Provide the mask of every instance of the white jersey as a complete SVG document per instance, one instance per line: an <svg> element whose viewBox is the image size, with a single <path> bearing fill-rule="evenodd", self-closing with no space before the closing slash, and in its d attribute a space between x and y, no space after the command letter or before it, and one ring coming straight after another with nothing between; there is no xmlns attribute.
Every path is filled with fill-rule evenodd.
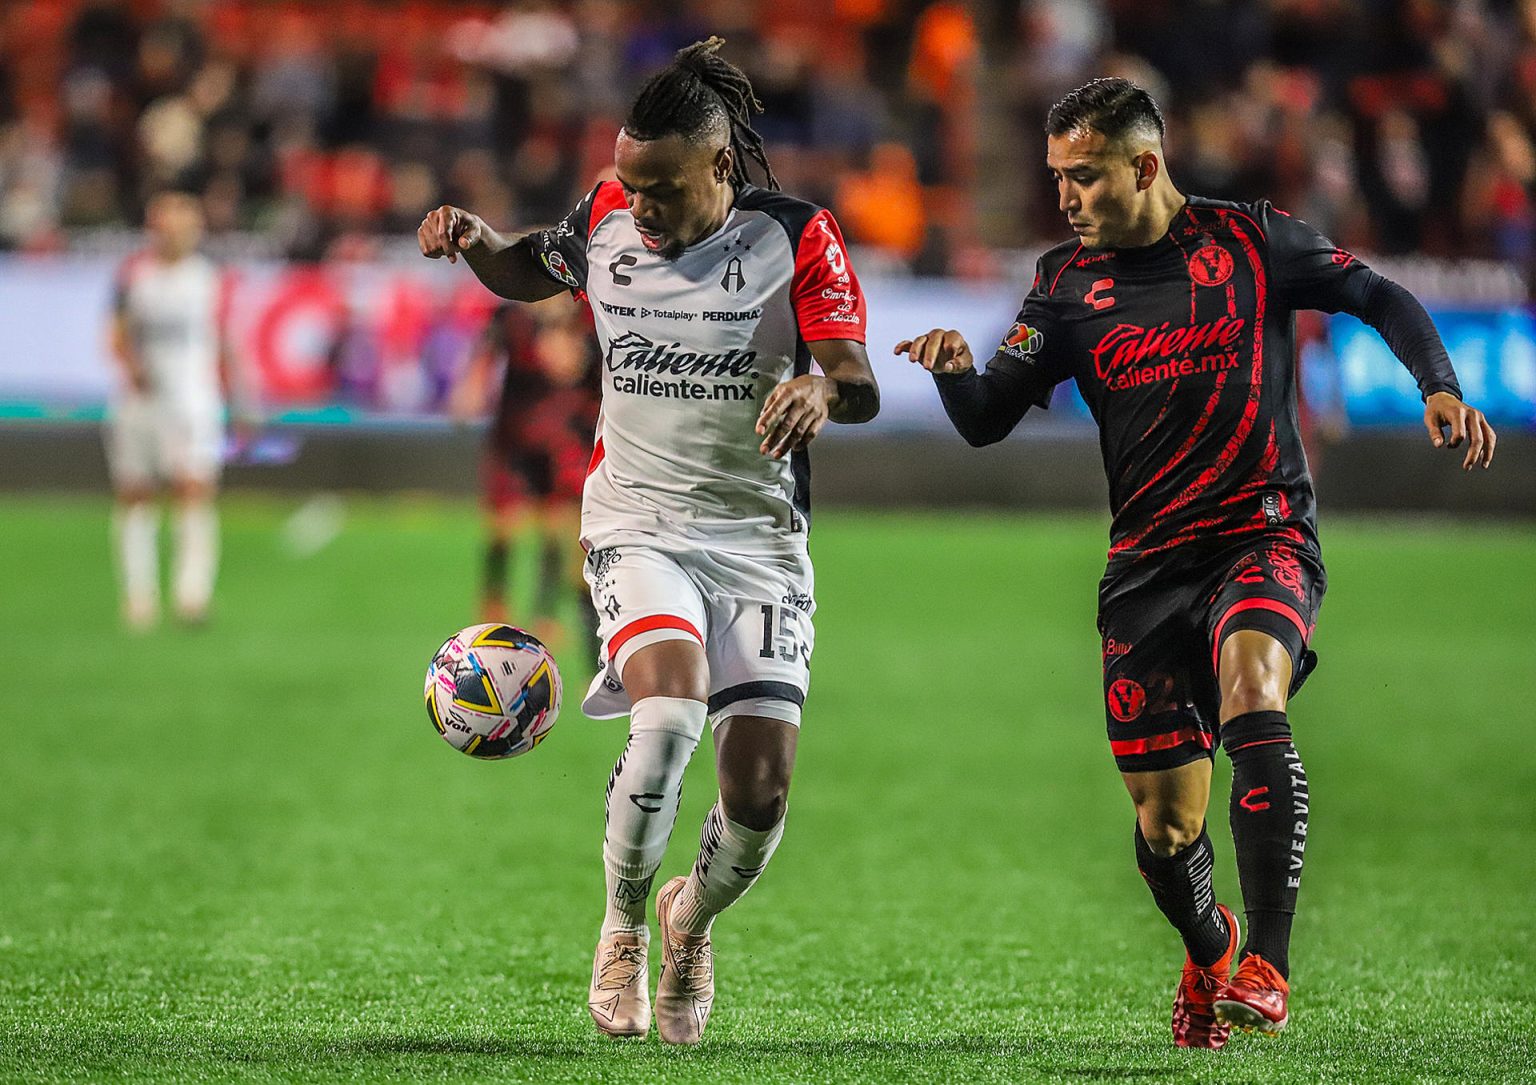
<svg viewBox="0 0 1536 1085"><path fill-rule="evenodd" d="M222 287L220 270L206 257L196 253L169 264L146 252L131 257L123 266L116 285L115 309L125 321L130 340L147 372L152 397L165 406L184 413L197 412L218 413L222 403L219 368Z"/></svg>
<svg viewBox="0 0 1536 1085"><path fill-rule="evenodd" d="M722 228L670 259L643 247L619 183L602 182L556 227L532 236L546 273L590 302L603 358L603 405L583 498L582 541L590 549L679 537L750 554L803 550L810 516L809 461L803 450L777 460L762 454L755 426L767 395L781 382L810 372L809 340L834 339L865 340L865 304L836 224L828 211L776 192L743 186Z"/></svg>

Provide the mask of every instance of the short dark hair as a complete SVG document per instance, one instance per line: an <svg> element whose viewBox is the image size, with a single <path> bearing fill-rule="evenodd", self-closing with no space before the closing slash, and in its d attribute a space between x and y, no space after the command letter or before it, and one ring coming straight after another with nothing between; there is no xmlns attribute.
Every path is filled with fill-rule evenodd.
<svg viewBox="0 0 1536 1085"><path fill-rule="evenodd" d="M1155 131L1158 140L1165 135L1165 122L1157 103L1147 91L1127 78L1105 77L1095 79L1065 95L1050 108L1045 125L1047 135L1060 136L1076 129L1091 128L1112 140L1140 131L1149 136Z"/></svg>
<svg viewBox="0 0 1536 1085"><path fill-rule="evenodd" d="M722 126L726 129L734 156L732 180L740 184L749 181L744 167L748 156L759 164L771 189L779 186L767 160L761 136L751 127L750 116L763 110L745 73L717 54L724 41L716 36L679 50L670 64L650 78L641 88L622 127L632 139L647 141L675 134L694 140Z"/></svg>

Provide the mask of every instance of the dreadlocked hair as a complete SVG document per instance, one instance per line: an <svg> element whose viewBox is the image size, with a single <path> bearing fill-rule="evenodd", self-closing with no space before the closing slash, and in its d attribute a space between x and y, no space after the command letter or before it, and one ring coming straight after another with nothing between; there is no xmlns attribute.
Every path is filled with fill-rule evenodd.
<svg viewBox="0 0 1536 1085"><path fill-rule="evenodd" d="M751 127L750 115L764 111L745 73L717 54L725 40L716 35L678 51L669 65L651 77L640 90L622 127L634 139L647 141L675 134L694 140L723 122L728 128L734 163L731 180L738 185L749 182L745 167L748 156L760 166L769 188L778 189L778 182L766 158L762 137Z"/></svg>

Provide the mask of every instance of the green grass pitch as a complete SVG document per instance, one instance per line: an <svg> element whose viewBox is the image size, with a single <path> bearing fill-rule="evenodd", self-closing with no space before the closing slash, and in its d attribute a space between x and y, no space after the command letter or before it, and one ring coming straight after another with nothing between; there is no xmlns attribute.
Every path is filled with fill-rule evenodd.
<svg viewBox="0 0 1536 1085"><path fill-rule="evenodd" d="M583 1005L601 902L601 796L623 728L580 716L586 659L565 658L566 710L547 743L521 761L479 764L453 752L430 731L419 695L428 653L471 615L478 523L469 505L355 501L335 542L305 558L279 545L290 504L248 497L229 501L216 623L132 638L116 625L104 501L7 498L0 506L0 658L8 686L0 790L0 1080L919 1081L1528 1081L1536 1070L1536 534L1530 527L1324 520L1332 586L1316 637L1323 664L1291 712L1313 784L1313 830L1295 940L1293 1027L1277 1041L1239 1035L1222 1054L1173 1050L1167 1014L1181 953L1133 868L1130 811L1104 741L1092 603L1104 546L1101 519L822 512L814 540L820 604L815 672L785 841L763 882L716 926L719 996L705 1044L691 1051L597 1037ZM712 791L709 757L696 760L663 876L685 871ZM1212 816L1222 899L1237 904L1221 764Z"/></svg>

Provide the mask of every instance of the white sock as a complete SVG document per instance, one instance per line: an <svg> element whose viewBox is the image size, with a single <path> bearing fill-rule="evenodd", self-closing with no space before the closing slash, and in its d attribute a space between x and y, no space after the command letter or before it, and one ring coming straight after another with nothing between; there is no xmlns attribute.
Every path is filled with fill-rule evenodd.
<svg viewBox="0 0 1536 1085"><path fill-rule="evenodd" d="M151 624L159 614L159 574L158 547L159 509L154 502L136 502L117 506L113 520L117 559L126 617L130 623L139 626Z"/></svg>
<svg viewBox="0 0 1536 1085"><path fill-rule="evenodd" d="M177 610L183 617L201 617L210 604L217 569L218 551L218 517L212 502L199 502L180 507L177 512L176 523L177 548L175 558L174 593Z"/></svg>
<svg viewBox="0 0 1536 1085"><path fill-rule="evenodd" d="M662 860L677 816L683 775L704 731L707 709L703 702L682 698L652 697L639 700L632 708L629 739L608 782L606 801L606 826L603 851L607 881L606 911L601 933L605 936L622 931L647 932L646 910L653 878Z"/></svg>
<svg viewBox="0 0 1536 1085"><path fill-rule="evenodd" d="M699 856L683 888L675 898L670 916L671 926L685 933L696 935L707 935L714 918L747 892L762 873L782 837L784 818L765 831L755 831L732 821L726 817L718 800L707 815L702 832Z"/></svg>

